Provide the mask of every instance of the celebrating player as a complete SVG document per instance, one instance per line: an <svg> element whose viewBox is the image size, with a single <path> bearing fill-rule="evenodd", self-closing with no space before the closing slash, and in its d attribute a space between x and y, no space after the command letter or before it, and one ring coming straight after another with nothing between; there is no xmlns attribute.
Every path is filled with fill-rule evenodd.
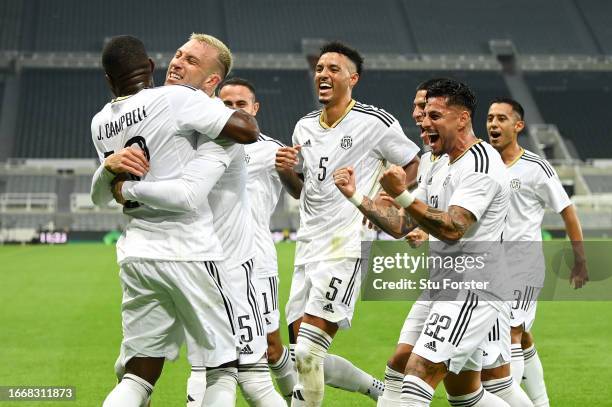
<svg viewBox="0 0 612 407"><path fill-rule="evenodd" d="M245 147L248 176L247 188L254 222L256 251L253 273L253 283L255 287L266 324L267 340L267 357L269 366L284 397L289 401L296 381L296 374L289 350L282 345L279 329L280 316L278 300L278 270L276 249L270 231L270 219L279 199L282 188L282 184L274 166L274 158L278 148L285 146L273 138L261 134L257 142ZM261 104L257 101L254 85L245 79L234 77L223 82L219 88L219 97L227 107L241 109L255 117ZM263 395L265 389L260 389L258 393ZM239 369L239 375L244 373ZM275 391L272 387L269 391Z"/></svg>
<svg viewBox="0 0 612 407"><path fill-rule="evenodd" d="M281 406L286 404L280 395L274 390L265 356L267 344L262 314L252 280L255 252L251 210L246 188L247 175L243 145L218 142L226 154L226 169L210 193L209 199L213 217L214 227L226 255L226 271L214 273L219 286L230 287L227 306L235 315L237 328L240 332L241 345L237 380L249 404L261 406ZM231 69L232 59L229 49L217 38L204 34L192 34L190 40L178 49L168 68L166 84L198 85L205 92L213 93L220 82ZM212 369L195 350L197 346L191 346L191 338L187 337L188 358L193 368L188 383L188 406L215 403L221 404L229 402L236 379L231 367L223 366ZM199 190L184 182L194 172L199 178L208 176L200 170L199 157L190 162L184 169L185 176L178 179L159 181L143 192L146 182L126 184L121 188L129 193L134 188L141 189L136 200L162 209L180 211L192 211L192 205L186 205Z"/></svg>
<svg viewBox="0 0 612 407"><path fill-rule="evenodd" d="M418 164L417 147L403 133L397 120L383 110L354 101L351 96L353 88L359 80L363 61L358 52L341 43L333 42L323 46L316 66L314 82L323 109L310 113L297 122L293 136L294 147L281 148L277 153L276 166L281 179L289 192L300 197L300 227L298 232L293 280L287 308L287 320L290 325L290 341L294 343L298 380L291 405L319 406L323 400L325 376L337 369L340 375L350 376L351 365L339 367L327 366L327 351L338 329L350 326L357 294L360 288L361 240L364 233L359 212L342 197L334 186L332 174L338 168L353 166L357 175L357 182L361 190L368 192L374 189L378 178L384 168L384 160L404 167L407 182L414 180ZM297 171L303 178L303 187L295 181ZM373 381L362 386L374 391Z"/></svg>
<svg viewBox="0 0 612 407"><path fill-rule="evenodd" d="M512 308L511 326L512 354L512 375L519 384L522 378L527 393L536 407L549 405L543 374L542 366L535 348L530 330L534 323L536 308L535 293L544 285L544 265L541 255L541 225L544 214L545 205L549 206L563 218L568 236L572 243L575 261L570 278L571 284L576 288L580 288L588 281L581 226L575 210L554 169L546 160L533 153L522 148L518 143L518 135L524 128L524 108L516 101L509 98L498 98L491 103L487 117L487 130L491 144L500 154L510 173L510 185L512 192L504 239L509 242L509 249L520 250L521 254L506 256L514 271L522 271L519 280L525 284ZM535 253L535 256L525 256L527 252Z"/></svg>
<svg viewBox="0 0 612 407"><path fill-rule="evenodd" d="M92 183L92 199L98 206L112 201L110 182L120 173L129 172L146 180L179 177L188 159L194 154L194 145L198 145L197 153L207 158L200 163L207 178L189 180L197 189L192 202L194 211L186 215L160 210L134 202L135 196L126 194L119 200L125 204L124 212L131 217L117 245L117 254L123 291L122 313L123 339L116 367L120 381L103 402L105 407L145 405L161 372L165 359L176 359L184 335L192 338L194 352L201 355L210 366L235 363L237 356L237 340L227 306L227 295L214 279L214 273L225 269L222 248L213 227L207 201L208 193L226 168L225 151L212 141L222 135L246 142L255 140L259 132L256 121L246 113L233 111L215 102L202 92L179 86L149 89L152 85L153 64L139 39L128 36L112 38L104 48L102 62L109 85L116 98L102 109L92 120L92 138L102 164L95 173ZM140 151L129 151L134 144ZM126 157L132 160L131 164L124 164Z"/></svg>

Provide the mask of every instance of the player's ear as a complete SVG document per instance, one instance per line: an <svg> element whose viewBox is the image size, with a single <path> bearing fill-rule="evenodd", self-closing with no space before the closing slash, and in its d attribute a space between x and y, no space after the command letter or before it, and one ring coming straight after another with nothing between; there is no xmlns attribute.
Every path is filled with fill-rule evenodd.
<svg viewBox="0 0 612 407"><path fill-rule="evenodd" d="M462 110L459 115L459 127L460 129L464 129L468 124L470 121L471 117L470 113L466 110Z"/></svg>
<svg viewBox="0 0 612 407"><path fill-rule="evenodd" d="M352 72L350 76L350 86L351 88L355 86L357 83L359 79L359 74L356 72Z"/></svg>
<svg viewBox="0 0 612 407"><path fill-rule="evenodd" d="M153 73L155 69L155 65L154 61L150 58L148 58L150 67L150 72Z"/></svg>
<svg viewBox="0 0 612 407"><path fill-rule="evenodd" d="M520 120L515 123L515 129L517 133L517 134L521 132L524 128L525 126L525 122L522 120Z"/></svg>
<svg viewBox="0 0 612 407"><path fill-rule="evenodd" d="M258 111L260 106L259 102L254 102L253 107L253 116L255 116L256 115Z"/></svg>

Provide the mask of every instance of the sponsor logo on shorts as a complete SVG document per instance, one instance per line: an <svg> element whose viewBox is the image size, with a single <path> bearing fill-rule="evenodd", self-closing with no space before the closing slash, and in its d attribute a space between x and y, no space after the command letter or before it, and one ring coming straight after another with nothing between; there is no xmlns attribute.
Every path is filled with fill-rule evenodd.
<svg viewBox="0 0 612 407"><path fill-rule="evenodd" d="M334 310L331 303L329 303L323 307L323 311L329 312L332 313L334 312Z"/></svg>
<svg viewBox="0 0 612 407"><path fill-rule="evenodd" d="M427 343L423 346L426 348L434 352L437 352L436 343L437 342L434 341Z"/></svg>
<svg viewBox="0 0 612 407"><path fill-rule="evenodd" d="M240 354L250 355L254 353L253 352L249 345L247 344L248 345L244 346L240 352Z"/></svg>
<svg viewBox="0 0 612 407"><path fill-rule="evenodd" d="M265 318L266 324L267 325L271 325L272 323L270 319L266 316Z"/></svg>
<svg viewBox="0 0 612 407"><path fill-rule="evenodd" d="M483 353L483 357L489 356L488 355L488 353L487 352L483 350L482 355Z"/></svg>

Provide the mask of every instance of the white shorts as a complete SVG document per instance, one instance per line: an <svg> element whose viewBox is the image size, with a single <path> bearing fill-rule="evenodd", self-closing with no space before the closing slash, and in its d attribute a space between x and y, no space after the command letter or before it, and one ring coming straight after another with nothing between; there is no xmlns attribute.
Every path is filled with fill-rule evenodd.
<svg viewBox="0 0 612 407"><path fill-rule="evenodd" d="M319 317L333 323L337 323L341 330L350 327L356 301L361 285L361 259L355 258L344 258L308 263L303 265L295 266L292 281L289 299L286 308L287 323L290 324L303 317L305 313Z"/></svg>
<svg viewBox="0 0 612 407"><path fill-rule="evenodd" d="M232 324L231 311L226 293L216 283L213 276L217 269L223 271L223 262L190 262L144 260L124 262L120 266L120 278L123 292L122 313L123 339L116 369L120 372L132 357L163 357L169 360L176 360L180 347L185 340L189 341L193 355L198 358L201 365L208 366L217 366L237 359L238 343L235 329Z"/></svg>
<svg viewBox="0 0 612 407"><path fill-rule="evenodd" d="M541 288L537 287L527 286L520 290L515 290L515 299L512 304L510 324L513 327L523 326L524 331L529 332L534 324L537 305L536 299Z"/></svg>
<svg viewBox="0 0 612 407"><path fill-rule="evenodd" d="M483 342L481 347L483 352L482 363L483 369L492 369L511 362L511 347L510 324L510 310L511 304L508 302L504 302L498 317L493 327Z"/></svg>
<svg viewBox="0 0 612 407"><path fill-rule="evenodd" d="M476 293L468 291L458 297L465 299L456 301L436 301L432 302L428 318L425 322L423 330L414 347L412 352L434 363L444 362L450 372L458 374L462 370L480 370L482 361L482 350L479 348L498 317L499 311L494 303L480 299Z"/></svg>
<svg viewBox="0 0 612 407"><path fill-rule="evenodd" d="M414 303L411 308L407 317L406 318L400 333L398 343L407 344L414 346L423 330L424 324L428 318L432 302L433 301L421 301L419 300Z"/></svg>
<svg viewBox="0 0 612 407"><path fill-rule="evenodd" d="M258 277L253 279L253 283L257 292L261 311L262 311L266 328L266 334L274 332L279 329L280 321L280 316L278 296L278 276L271 276L269 277Z"/></svg>
<svg viewBox="0 0 612 407"><path fill-rule="evenodd" d="M258 362L265 354L267 350L267 341L265 323L263 315L261 311L257 292L253 284L253 258L238 267L228 270L229 272L221 276L221 281L225 286L230 287L229 294L236 317L239 338L241 345L239 360L239 364L252 364Z"/></svg>

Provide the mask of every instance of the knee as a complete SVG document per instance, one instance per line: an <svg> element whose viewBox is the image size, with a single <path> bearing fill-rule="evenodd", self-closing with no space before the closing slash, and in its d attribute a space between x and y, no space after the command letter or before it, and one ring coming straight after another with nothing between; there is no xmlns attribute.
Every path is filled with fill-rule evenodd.
<svg viewBox="0 0 612 407"><path fill-rule="evenodd" d="M394 354L392 356L388 361L388 366L395 371L402 373L406 370L406 367L409 359L412 352L413 346L408 344L398 344Z"/></svg>

